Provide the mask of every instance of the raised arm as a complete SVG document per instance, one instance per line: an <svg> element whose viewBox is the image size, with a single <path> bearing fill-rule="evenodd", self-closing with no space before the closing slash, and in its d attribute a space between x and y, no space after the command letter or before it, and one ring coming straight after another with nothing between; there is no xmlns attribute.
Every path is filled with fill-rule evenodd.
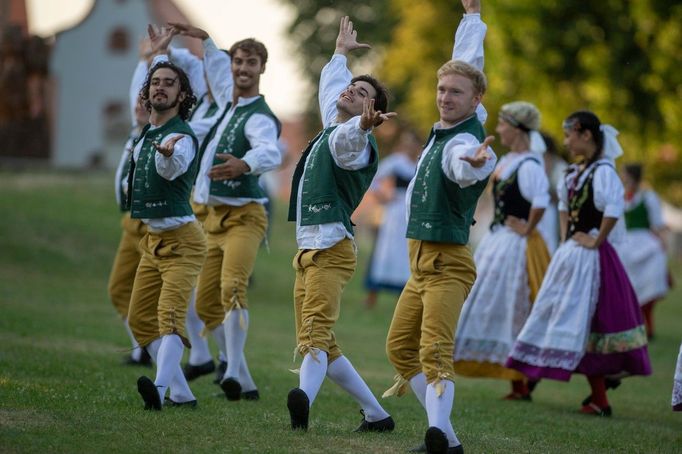
<svg viewBox="0 0 682 454"><path fill-rule="evenodd" d="M192 89L197 99L201 99L207 92L207 86L206 79L204 75L204 68L203 61L199 58L191 53L188 49L169 47L168 52L170 61L179 67L188 75Z"/></svg>
<svg viewBox="0 0 682 454"><path fill-rule="evenodd" d="M484 67L484 40L487 30L487 26L481 19L480 13L481 9L480 0L461 0L465 10L465 13L456 31L452 55L452 60L459 60L468 63L482 71ZM476 110L477 116L481 123L485 123L487 116L487 112L483 105L479 104Z"/></svg>
<svg viewBox="0 0 682 454"><path fill-rule="evenodd" d="M446 143L443 152L441 166L447 178L456 183L461 187L465 188L487 178L492 172L495 166L497 159L492 149L489 145L494 140L494 136L488 136L482 144L472 135L468 133L460 133Z"/></svg>
<svg viewBox="0 0 682 454"><path fill-rule="evenodd" d="M196 38L202 40L204 51L204 64L206 76L212 95L221 109L232 101L233 89L233 81L231 69L231 57L218 48L206 31L188 24L178 23L169 23L174 31L181 35Z"/></svg>
<svg viewBox="0 0 682 454"><path fill-rule="evenodd" d="M347 66L347 54L352 51L358 49L367 49L372 47L368 44L357 42L357 31L354 30L352 21L350 21L348 15L341 18L338 36L337 36L335 52L328 64L323 69L320 78L319 92L318 96L323 125L325 127L329 126L336 119L337 113L336 104L341 92L347 88L350 84L353 77Z"/></svg>
<svg viewBox="0 0 682 454"><path fill-rule="evenodd" d="M155 155L155 164L158 174L167 180L171 181L183 174L189 169L196 152L194 142L190 137L181 134L171 135L164 138L161 143L152 143L157 152Z"/></svg>
<svg viewBox="0 0 682 454"><path fill-rule="evenodd" d="M484 65L484 49L483 44L487 29L486 24L481 20L479 0L462 0L465 10L465 14L460 22L455 34L455 40L452 55L452 60L460 60L468 63L483 71Z"/></svg>
<svg viewBox="0 0 682 454"><path fill-rule="evenodd" d="M147 60L151 57L151 48L149 40L145 38L140 41L139 48L139 61L133 73L129 90L129 107L130 109L132 128L138 127L136 119L136 108L140 91L144 83L149 67Z"/></svg>

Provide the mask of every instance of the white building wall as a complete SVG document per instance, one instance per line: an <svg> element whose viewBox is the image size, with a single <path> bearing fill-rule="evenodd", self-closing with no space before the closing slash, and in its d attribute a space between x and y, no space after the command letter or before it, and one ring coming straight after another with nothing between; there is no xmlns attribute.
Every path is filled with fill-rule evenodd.
<svg viewBox="0 0 682 454"><path fill-rule="evenodd" d="M78 26L57 35L54 51L51 61L51 71L55 81L55 122L52 163L56 167L81 168L91 164L96 154L104 165L113 166L117 163L126 137L105 137L106 128L104 110L107 103L121 103L124 109L122 116L128 129L131 124L128 95L130 78L138 59L138 41L145 34L147 24L151 21L146 0L97 0L88 16ZM118 27L124 27L128 32L128 49L123 53L116 53L109 49L110 34Z"/></svg>

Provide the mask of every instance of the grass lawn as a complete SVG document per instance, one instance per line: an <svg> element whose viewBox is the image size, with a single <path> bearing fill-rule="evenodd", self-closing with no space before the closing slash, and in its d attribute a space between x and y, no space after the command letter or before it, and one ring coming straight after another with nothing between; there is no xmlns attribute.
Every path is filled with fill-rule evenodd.
<svg viewBox="0 0 682 454"><path fill-rule="evenodd" d="M411 394L381 402L396 420L396 431L390 434L352 434L362 418L354 401L334 385L326 381L311 411L311 429L306 433L291 433L286 405L287 391L297 384L297 377L287 370L299 366L291 361L295 345L291 294L293 279L291 261L296 248L292 224L284 223L284 203L278 204L268 253L264 248L258 259L250 298L251 324L246 355L262 397L259 402L227 402L208 376L190 383L200 405L196 410L170 408L159 412L143 411L135 380L142 374L154 374L148 369L120 365L129 343L121 323L108 300L106 289L108 274L120 234L119 215L114 204L111 174L17 173L0 172L0 322L0 453L33 452L47 453L102 452L399 453L420 443L427 425L424 412ZM682 414L670 411L672 379L682 332L682 267L676 266L677 289L657 308L658 334L649 349L655 373L650 377L628 379L609 396L615 413L611 419L578 415L579 402L589 393L585 378L577 375L569 384L543 381L535 391L533 404L501 401L509 385L503 381L458 379L452 421L468 453L563 452L567 453L682 452ZM378 396L392 384L393 371L384 355L384 343L396 298L383 294L375 310L364 310L362 282L369 244L361 238L359 267L345 294L336 336L345 353Z"/></svg>

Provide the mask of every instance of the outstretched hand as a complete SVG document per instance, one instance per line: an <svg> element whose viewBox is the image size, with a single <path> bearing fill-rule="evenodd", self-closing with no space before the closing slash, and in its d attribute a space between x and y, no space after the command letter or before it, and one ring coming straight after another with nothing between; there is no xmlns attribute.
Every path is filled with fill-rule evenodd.
<svg viewBox="0 0 682 454"><path fill-rule="evenodd" d="M209 34L204 30L200 28L193 26L189 24L174 22L168 22L174 32L181 35L199 39L204 40L209 38Z"/></svg>
<svg viewBox="0 0 682 454"><path fill-rule="evenodd" d="M168 47L175 33L168 27L159 27L150 23L148 26L148 32L152 55L165 54L168 52Z"/></svg>
<svg viewBox="0 0 682 454"><path fill-rule="evenodd" d="M462 0L462 4L467 14L480 13L481 9L481 1L479 0Z"/></svg>
<svg viewBox="0 0 682 454"><path fill-rule="evenodd" d="M152 145L155 149L159 153L166 157L170 157L174 151L174 147L177 142L183 138L183 135L177 135L161 145L157 142L153 142Z"/></svg>
<svg viewBox="0 0 682 454"><path fill-rule="evenodd" d="M458 158L469 163L472 167L479 168L483 166L492 156L488 153L488 148L490 144L494 141L495 137L493 136L488 136L476 151L473 157L465 155Z"/></svg>
<svg viewBox="0 0 682 454"><path fill-rule="evenodd" d="M357 32L353 27L353 22L349 20L348 15L341 18L338 37L337 36L335 53L342 54L344 55L353 50L362 48L367 49L372 48L369 44L357 42Z"/></svg>
<svg viewBox="0 0 682 454"><path fill-rule="evenodd" d="M375 100L373 99L365 98L363 102L363 112L360 121L360 126L364 131L380 125L385 121L398 115L396 112L383 113L379 111L374 110L374 106Z"/></svg>
<svg viewBox="0 0 682 454"><path fill-rule="evenodd" d="M212 166L207 174L211 180L219 181L224 180L234 179L251 170L247 163L244 160L240 159L229 153L216 153L215 157L225 162Z"/></svg>

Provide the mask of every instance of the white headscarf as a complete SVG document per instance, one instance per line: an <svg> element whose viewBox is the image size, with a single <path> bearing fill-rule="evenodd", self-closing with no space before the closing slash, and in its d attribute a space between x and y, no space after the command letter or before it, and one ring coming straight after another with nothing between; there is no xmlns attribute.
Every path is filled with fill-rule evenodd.
<svg viewBox="0 0 682 454"><path fill-rule="evenodd" d="M617 139L618 134L619 136L619 131L612 126L607 124L602 124L600 127L604 137L603 152L604 157L615 161L619 157L624 154L622 148Z"/></svg>
<svg viewBox="0 0 682 454"><path fill-rule="evenodd" d="M536 130L532 130L529 132L530 144L530 151L542 154L546 152L547 148L546 144L541 134Z"/></svg>

